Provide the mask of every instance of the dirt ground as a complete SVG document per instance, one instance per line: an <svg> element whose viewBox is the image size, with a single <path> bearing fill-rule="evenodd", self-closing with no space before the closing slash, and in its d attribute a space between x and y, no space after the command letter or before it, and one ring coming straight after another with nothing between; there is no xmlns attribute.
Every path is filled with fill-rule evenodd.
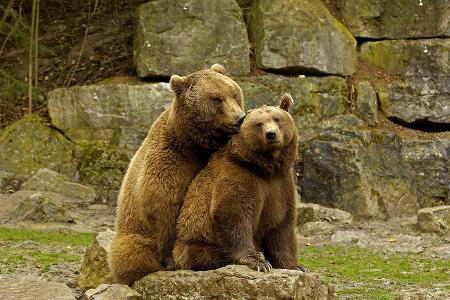
<svg viewBox="0 0 450 300"><path fill-rule="evenodd" d="M385 221L381 220L358 220L348 224L341 223L333 224L332 231L299 237L301 251L307 251L308 247L325 247L329 246L350 247L392 255L405 253L417 255L425 258L450 259L450 237L424 233L418 230L415 217ZM39 223L18 221L15 212L16 206L34 191L19 191L13 194L0 194L0 205L2 209L0 215L0 226L64 232L90 232L95 233L109 229L113 229L115 208L104 204L79 205L67 199L62 199L75 221L71 223ZM12 278L21 274L29 274L53 282L62 282L69 286L77 297L81 297L82 293L77 284L77 278L85 247L79 246L71 247L65 246L41 244L30 241L0 241L0 249L6 248L10 251L31 251L35 250L47 253L57 253L76 257L75 261L66 261L53 264L44 270L39 264L28 264L15 269L7 269L0 259L0 275L4 278ZM349 296L344 293L350 289L357 289L365 284L357 281L348 282L331 275L340 299L362 299L357 297ZM444 295L450 295L448 288L444 285L433 285L421 290L434 295L439 299ZM392 289L392 282L386 280L381 283L377 283L377 288L384 287ZM330 275L318 269L314 271L325 277ZM416 287L413 285L405 285L406 289ZM54 197L51 193L42 192ZM388 297L378 299L392 299ZM450 272L449 268L444 272Z"/></svg>

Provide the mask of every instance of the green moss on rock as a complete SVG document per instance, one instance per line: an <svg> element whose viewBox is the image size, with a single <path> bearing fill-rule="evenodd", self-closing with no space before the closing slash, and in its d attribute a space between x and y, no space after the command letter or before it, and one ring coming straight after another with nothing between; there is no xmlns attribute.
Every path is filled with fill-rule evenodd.
<svg viewBox="0 0 450 300"><path fill-rule="evenodd" d="M129 162L129 158L126 153L114 146L103 145L96 143L92 143L85 148L81 158L80 159L81 161L79 169L80 176L80 180L85 183L97 186L98 192L101 198L106 201L115 201L124 175Z"/></svg>
<svg viewBox="0 0 450 300"><path fill-rule="evenodd" d="M30 115L10 125L0 132L0 168L4 171L12 173L19 176L27 176L31 173L41 168L49 168L60 171L61 170L72 174L65 174L72 176L75 171L75 166L73 159L75 148L74 144L59 132L47 126L44 120L34 115Z"/></svg>

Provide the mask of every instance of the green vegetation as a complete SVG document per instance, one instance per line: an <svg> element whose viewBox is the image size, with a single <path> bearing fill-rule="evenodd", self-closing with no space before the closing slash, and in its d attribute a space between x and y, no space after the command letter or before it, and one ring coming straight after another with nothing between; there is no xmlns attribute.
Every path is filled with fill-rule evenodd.
<svg viewBox="0 0 450 300"><path fill-rule="evenodd" d="M50 243L71 246L87 246L91 243L93 238L93 234L87 233L64 233L52 231L46 231L23 229L15 229L0 227L0 240L5 241L12 241L17 242L29 240L37 243L46 244Z"/></svg>
<svg viewBox="0 0 450 300"><path fill-rule="evenodd" d="M24 229L15 229L0 227L0 273L8 272L12 272L17 268L33 266L43 272L47 272L51 266L63 263L80 262L83 256L77 252L75 255L72 250L73 247L84 247L89 245L93 238L93 234L83 233L64 233L52 231L48 231ZM30 245L18 245L19 242L31 241L36 242Z"/></svg>
<svg viewBox="0 0 450 300"><path fill-rule="evenodd" d="M450 281L450 259L429 258L422 255L409 253L403 254L386 254L363 248L330 246L316 247L310 246L300 250L300 260L310 271L320 273L330 282L348 288L338 290L338 294L342 296L348 296L352 299L395 299L395 292L401 286L408 286L429 287L435 284L444 284Z"/></svg>
<svg viewBox="0 0 450 300"><path fill-rule="evenodd" d="M69 254L65 253L53 253L45 252L38 250L34 250L12 249L0 247L0 273L2 273L6 270L10 272L19 267L24 266L35 266L43 272L47 272L51 266L57 264L67 262L76 262L81 260L81 257L78 255Z"/></svg>

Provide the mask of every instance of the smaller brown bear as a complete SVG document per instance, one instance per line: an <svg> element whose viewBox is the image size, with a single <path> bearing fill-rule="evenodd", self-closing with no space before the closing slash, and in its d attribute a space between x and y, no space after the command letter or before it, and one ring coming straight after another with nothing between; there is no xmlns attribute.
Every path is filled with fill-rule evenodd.
<svg viewBox="0 0 450 300"><path fill-rule="evenodd" d="M177 224L177 238L173 252L176 265L181 269L204 270L219 268L229 264L242 264L259 271L268 272L272 267L279 268L305 270L303 266L297 264L297 245L294 228L296 223L295 196L296 191L291 166L297 156L297 146L298 134L292 118L288 111L294 103L290 94L284 94L279 107L266 106L250 111L244 120L240 133L236 135L221 149L212 156L206 168L201 171L189 186Z"/></svg>

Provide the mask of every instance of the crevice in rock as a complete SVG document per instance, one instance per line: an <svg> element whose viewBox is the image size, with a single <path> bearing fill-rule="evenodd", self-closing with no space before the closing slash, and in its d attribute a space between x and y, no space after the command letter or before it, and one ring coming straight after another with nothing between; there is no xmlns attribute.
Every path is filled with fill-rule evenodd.
<svg viewBox="0 0 450 300"><path fill-rule="evenodd" d="M70 138L60 129L51 124L49 124L48 127L53 130L57 131L59 133L66 139L70 142L74 144L77 144Z"/></svg>
<svg viewBox="0 0 450 300"><path fill-rule="evenodd" d="M399 38L389 38L385 37L381 38L359 37L355 37L356 41L357 41L357 45L361 45L363 43L368 42L385 41L389 41L408 40L422 40L441 39L446 39L446 40L450 39L450 37L446 36L432 36L428 37L419 37Z"/></svg>
<svg viewBox="0 0 450 300"><path fill-rule="evenodd" d="M162 82L169 83L170 79L170 76L154 76L150 77L146 77L140 78L141 81L147 83L158 83Z"/></svg>
<svg viewBox="0 0 450 300"><path fill-rule="evenodd" d="M427 132L443 132L450 131L450 124L432 122L426 119L417 119L416 121L409 123L396 117L388 117L389 120L401 126L420 131Z"/></svg>
<svg viewBox="0 0 450 300"><path fill-rule="evenodd" d="M301 75L307 76L322 77L335 76L343 78L347 78L348 77L340 74L333 74L322 72L318 70L313 68L299 67L286 67L288 68L278 69L269 69L263 70L266 72L275 74L279 75L296 76L303 76Z"/></svg>

